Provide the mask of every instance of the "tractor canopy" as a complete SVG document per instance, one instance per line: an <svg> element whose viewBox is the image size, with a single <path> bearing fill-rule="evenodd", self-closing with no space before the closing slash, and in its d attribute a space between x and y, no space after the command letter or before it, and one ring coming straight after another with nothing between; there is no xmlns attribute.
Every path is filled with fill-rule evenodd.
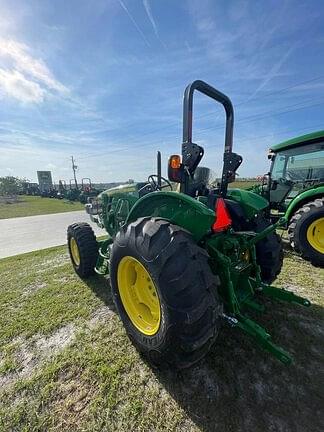
<svg viewBox="0 0 324 432"><path fill-rule="evenodd" d="M315 140L322 140L324 143L324 130L319 131L308 134L296 137L286 141L277 144L270 147L269 151L273 153L276 153L280 151L290 149L294 147L298 147L298 146L313 142Z"/></svg>

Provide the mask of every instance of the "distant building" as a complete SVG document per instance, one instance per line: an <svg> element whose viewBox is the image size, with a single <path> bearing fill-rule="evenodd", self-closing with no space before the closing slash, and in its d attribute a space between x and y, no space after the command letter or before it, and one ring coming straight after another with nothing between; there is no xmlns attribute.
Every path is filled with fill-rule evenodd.
<svg viewBox="0 0 324 432"><path fill-rule="evenodd" d="M39 188L41 192L47 192L53 189L53 187L51 171L37 171L38 182L39 184Z"/></svg>

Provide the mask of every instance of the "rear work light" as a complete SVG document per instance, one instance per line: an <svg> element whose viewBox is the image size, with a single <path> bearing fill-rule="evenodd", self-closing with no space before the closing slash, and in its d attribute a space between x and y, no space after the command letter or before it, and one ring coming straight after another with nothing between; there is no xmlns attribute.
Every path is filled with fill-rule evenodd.
<svg viewBox="0 0 324 432"><path fill-rule="evenodd" d="M229 228L232 224L232 220L229 213L224 200L223 198L218 198L216 202L215 209L215 221L213 225L212 226L212 230L215 232L220 232L224 231Z"/></svg>

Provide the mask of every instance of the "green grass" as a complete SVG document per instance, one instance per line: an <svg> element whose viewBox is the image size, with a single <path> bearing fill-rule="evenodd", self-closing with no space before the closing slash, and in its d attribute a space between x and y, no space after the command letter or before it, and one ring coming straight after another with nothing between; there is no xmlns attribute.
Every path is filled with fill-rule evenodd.
<svg viewBox="0 0 324 432"><path fill-rule="evenodd" d="M0 432L19 431L230 431L321 431L321 418L323 389L319 377L323 359L323 289L324 271L314 267L288 252L285 258L283 270L275 284L287 287L309 298L314 303L310 309L284 303L266 302L267 312L257 320L272 333L274 340L288 349L295 356L295 364L286 367L254 345L250 339L235 329L223 328L212 352L197 366L180 374L172 370L162 372L151 369L142 359L128 339L113 306L108 281L95 276L84 283L73 273L65 247L59 247L0 260Z"/></svg>
<svg viewBox="0 0 324 432"><path fill-rule="evenodd" d="M84 209L84 205L78 202L70 202L66 200L62 200L47 198L43 198L35 196L18 196L18 203L6 204L0 203L0 219L29 216L47 214L66 212Z"/></svg>
<svg viewBox="0 0 324 432"><path fill-rule="evenodd" d="M260 184L260 182L252 181L236 181L234 182L229 184L229 188L233 188L246 189L258 184Z"/></svg>

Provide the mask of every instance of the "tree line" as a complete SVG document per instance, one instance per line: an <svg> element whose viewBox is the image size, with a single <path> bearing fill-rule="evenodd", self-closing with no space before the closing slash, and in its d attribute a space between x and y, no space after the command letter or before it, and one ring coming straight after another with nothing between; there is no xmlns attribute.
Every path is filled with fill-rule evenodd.
<svg viewBox="0 0 324 432"><path fill-rule="evenodd" d="M10 196L17 195L22 189L23 185L26 181L25 179L21 179L17 177L11 176L7 176L3 177L0 177L0 196Z"/></svg>

